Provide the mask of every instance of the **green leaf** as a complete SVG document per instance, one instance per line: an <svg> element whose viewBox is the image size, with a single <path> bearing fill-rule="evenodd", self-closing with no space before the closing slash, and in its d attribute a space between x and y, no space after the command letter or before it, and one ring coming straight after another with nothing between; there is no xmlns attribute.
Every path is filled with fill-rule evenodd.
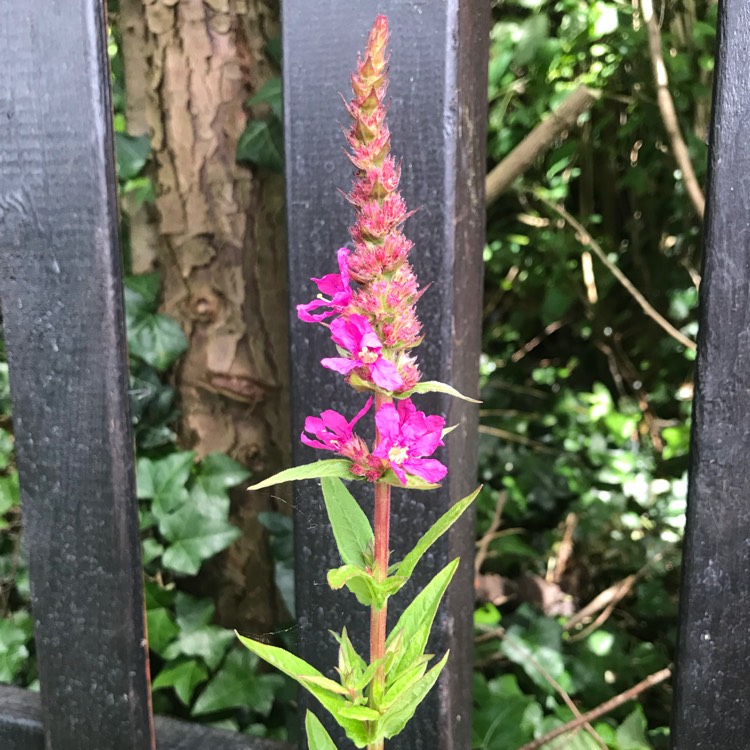
<svg viewBox="0 0 750 750"><path fill-rule="evenodd" d="M186 488L194 463L195 453L191 452L174 452L163 458L155 460L144 458L138 460L136 469L137 473L137 495L139 499L153 499L153 512L157 517L162 518L186 503L188 496Z"/></svg>
<svg viewBox="0 0 750 750"><path fill-rule="evenodd" d="M641 707L637 706L627 717L618 728L616 734L618 746L619 750L651 750L651 746L646 737L647 724L645 716Z"/></svg>
<svg viewBox="0 0 750 750"><path fill-rule="evenodd" d="M246 649L233 649L228 655L220 670L201 693L191 712L194 717L218 711L249 706L255 712L265 717L271 712L276 693L282 685L282 679L277 675L257 674L258 658Z"/></svg>
<svg viewBox="0 0 750 750"><path fill-rule="evenodd" d="M144 167L151 153L151 146L150 137L146 135L135 137L118 131L115 135L115 146L118 177L121 182L135 177Z"/></svg>
<svg viewBox="0 0 750 750"><path fill-rule="evenodd" d="M363 722L353 719L348 719L339 715L339 711L350 704L341 697L316 684L305 681L303 677L325 677L317 669L298 657L283 649L258 642L237 634L240 641L251 651L282 672L296 681L306 689L327 709L357 747L366 747L368 740L368 735L366 727Z"/></svg>
<svg viewBox="0 0 750 750"><path fill-rule="evenodd" d="M393 682L423 654L434 618L441 600L459 564L458 558L450 563L432 579L428 585L420 592L402 614L386 641L387 648L400 633L404 644L402 652L396 655L389 677Z"/></svg>
<svg viewBox="0 0 750 750"><path fill-rule="evenodd" d="M360 506L338 477L325 477L320 481L327 511L335 539L342 561L346 564L361 568L366 567L366 559L373 556L374 535L369 520Z"/></svg>
<svg viewBox="0 0 750 750"><path fill-rule="evenodd" d="M207 494L219 494L242 483L251 475L246 467L222 453L211 453L204 457L197 466L197 473L196 482L205 489Z"/></svg>
<svg viewBox="0 0 750 750"><path fill-rule="evenodd" d="M284 161L283 152L283 131L278 119L274 118L270 120L250 120L238 141L236 153L236 161L246 161L268 169L275 172L283 172Z"/></svg>
<svg viewBox="0 0 750 750"><path fill-rule="evenodd" d="M28 663L29 653L27 646L32 636L32 625L30 615L24 611L20 611L0 620L0 683L12 683Z"/></svg>
<svg viewBox="0 0 750 750"><path fill-rule="evenodd" d="M253 96L248 99L246 103L251 106L267 103L276 117L280 120L283 120L283 114L282 79L279 77L275 77L268 80Z"/></svg>
<svg viewBox="0 0 750 750"><path fill-rule="evenodd" d="M438 381L422 381L409 390L398 394L394 394L395 398L401 399L410 397L415 394L420 394L434 392L443 393L469 402L479 404L483 402L469 397L462 394L456 389L449 385Z"/></svg>
<svg viewBox="0 0 750 750"><path fill-rule="evenodd" d="M199 657L204 660L211 670L215 670L222 661L233 638L232 631L206 623L204 615L207 611L210 619L213 612L213 605L210 601L202 600L197 600L182 594L177 601L178 607L177 622L180 628L179 634L176 640L167 647L162 655L167 660L175 659L180 656ZM185 606L189 606L190 610L180 613Z"/></svg>
<svg viewBox="0 0 750 750"><path fill-rule="evenodd" d="M142 564L145 566L157 559L163 554L165 548L159 542L152 538L145 538L142 542Z"/></svg>
<svg viewBox="0 0 750 750"><path fill-rule="evenodd" d="M124 281L126 312L130 315L137 316L157 310L162 281L159 272L150 273L127 276Z"/></svg>
<svg viewBox="0 0 750 750"><path fill-rule="evenodd" d="M407 690L401 693L393 705L387 709L378 723L376 730L376 737L389 739L400 733L412 717L416 709L436 682L449 657L448 651L443 658L419 680Z"/></svg>
<svg viewBox="0 0 750 750"><path fill-rule="evenodd" d="M392 486L400 488L405 488L417 490L431 490L439 488L442 485L430 483L415 475L407 475L407 481L406 485L402 484L400 480L391 468L381 478L379 481Z"/></svg>
<svg viewBox="0 0 750 750"><path fill-rule="evenodd" d="M165 567L178 574L196 575L203 562L229 546L242 535L240 530L221 518L207 517L195 505L188 503L174 512L159 519L159 531L170 544L162 556L162 562Z"/></svg>
<svg viewBox="0 0 750 750"><path fill-rule="evenodd" d="M328 459L285 470L249 487L248 490L256 490L286 482L308 479L314 479L328 477L335 477L353 479L350 469L351 463L344 459Z"/></svg>
<svg viewBox="0 0 750 750"><path fill-rule="evenodd" d="M194 659L190 659L166 666L157 676L151 685L153 691L172 687L183 704L188 706L196 687L207 679L208 671L204 664Z"/></svg>
<svg viewBox="0 0 750 750"><path fill-rule="evenodd" d="M157 654L162 655L164 651L179 633L179 628L176 624L171 612L167 609L163 607L147 608L146 616L147 620L148 642L150 650Z"/></svg>
<svg viewBox="0 0 750 750"><path fill-rule="evenodd" d="M407 580L412 574L418 562L429 548L452 526L475 499L482 488L481 485L472 493L455 504L442 516L436 522L422 537L415 546L395 568L395 573Z"/></svg>
<svg viewBox="0 0 750 750"><path fill-rule="evenodd" d="M401 576L390 576L382 582L377 582L372 574L357 566L351 565L345 565L339 568L330 570L327 576L328 583L332 589L337 590L345 586L351 591L364 606L375 606L378 610L383 607L387 599L402 587L406 581Z"/></svg>
<svg viewBox="0 0 750 750"><path fill-rule="evenodd" d="M173 319L164 315L156 314L148 314L136 320L128 321L127 329L129 353L145 362L161 372L169 368L188 347L187 340L178 323Z"/></svg>
<svg viewBox="0 0 750 750"><path fill-rule="evenodd" d="M305 726L309 750L337 750L335 744L322 724L316 716L309 710L306 710Z"/></svg>
<svg viewBox="0 0 750 750"><path fill-rule="evenodd" d="M7 476L0 476L0 516L7 512L12 508L18 506L20 502L20 493L18 472L14 472Z"/></svg>

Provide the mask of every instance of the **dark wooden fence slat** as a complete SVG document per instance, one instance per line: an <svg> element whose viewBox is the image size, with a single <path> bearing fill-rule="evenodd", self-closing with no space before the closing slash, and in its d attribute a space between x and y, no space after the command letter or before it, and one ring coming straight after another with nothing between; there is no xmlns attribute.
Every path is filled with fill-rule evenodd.
<svg viewBox="0 0 750 750"><path fill-rule="evenodd" d="M674 750L747 750L750 734L750 498L750 250L750 81L747 72L750 61L750 5L742 0L726 0L719 5L716 72L710 148L700 326L691 454L691 470L684 560L672 740Z"/></svg>
<svg viewBox="0 0 750 750"><path fill-rule="evenodd" d="M54 750L96 749L142 750L153 747L132 438L127 399L128 376L124 325L105 13L103 0L0 0L0 221L0 294L9 362L26 543L29 550L33 612L47 743Z"/></svg>
<svg viewBox="0 0 750 750"><path fill-rule="evenodd" d="M278 741L252 737L203 725L157 716L154 721L157 747L161 750L292 750L292 746ZM0 749L5 750L44 750L44 737L41 716L41 702L38 694L10 686L0 685ZM103 750L104 746L98 745L95 750Z"/></svg>
<svg viewBox="0 0 750 750"><path fill-rule="evenodd" d="M298 435L306 417L331 407L353 415L363 399L350 393L337 376L319 366L320 357L331 356L331 345L325 331L297 321L293 306L311 299L315 290L309 279L335 270L335 250L346 243L353 212L335 189L349 187L352 174L339 124L348 122L339 94L349 95L349 75L377 12L388 15L392 33L390 122L395 157L403 157L402 190L409 207L421 209L406 225L406 233L416 244L412 259L422 284L434 283L418 306L427 337L418 352L426 378L451 382L468 393L476 393L480 344L481 259L484 219L483 199L487 48L490 6L481 0L422 2L351 0L284 0L283 11L288 222L290 261L293 428ZM390 613L391 623L417 590L451 559L460 555L463 563L438 618L430 652L452 651L450 666L405 733L387 744L394 750L464 750L470 746L473 519L468 515L420 566L415 584L394 598ZM330 592L325 583L325 571L338 563L332 537L325 522L320 489L312 482L295 487L299 654L329 673L335 662L336 645L326 632L346 624L363 654L367 652L368 613L346 592ZM447 399L421 397L422 409L440 412L462 427L443 455L450 468L450 479L441 491L429 493L395 491L392 548L396 560L446 508L473 488L476 476L476 409ZM314 452L297 445L295 463L314 461ZM363 483L354 489L371 512L372 499Z"/></svg>

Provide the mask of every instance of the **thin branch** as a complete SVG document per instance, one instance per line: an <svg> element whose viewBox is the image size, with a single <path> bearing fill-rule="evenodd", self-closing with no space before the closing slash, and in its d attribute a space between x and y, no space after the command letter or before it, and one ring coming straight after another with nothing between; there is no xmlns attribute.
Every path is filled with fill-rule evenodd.
<svg viewBox="0 0 750 750"><path fill-rule="evenodd" d="M598 707L551 731L539 738L522 746L517 750L538 750L548 743L565 734L578 729L587 722L591 722L609 713L624 704L633 700L643 692L671 677L671 668L665 668L649 676L631 688L603 703Z"/></svg>
<svg viewBox="0 0 750 750"><path fill-rule="evenodd" d="M541 196L537 195L538 199L555 212L579 234L579 242L591 249L594 253L620 283L626 289L639 305L646 315L650 317L672 337L685 347L691 350L696 350L696 344L676 328L649 303L642 294L617 266L610 261L605 252L583 225L563 208Z"/></svg>
<svg viewBox="0 0 750 750"><path fill-rule="evenodd" d="M673 100L669 88L667 72L663 57L661 35L658 22L654 14L652 0L640 0L642 13L647 28L649 52L655 80L658 106L669 138L675 159L682 173L688 195L699 217L703 220L705 209L705 198L697 179L686 144L681 132Z"/></svg>
<svg viewBox="0 0 750 750"><path fill-rule="evenodd" d="M501 438L510 442L514 442L548 454L557 455L560 451L550 448L544 444L527 437L502 429L484 425L480 425L478 429L479 433Z"/></svg>
<svg viewBox="0 0 750 750"><path fill-rule="evenodd" d="M477 544L477 550L475 558L475 575L479 575L482 566L487 556L488 552L489 546L500 526L504 507L507 500L507 493L504 491L498 493L494 514L490 526L487 531L482 537Z"/></svg>
<svg viewBox="0 0 750 750"><path fill-rule="evenodd" d="M607 745L591 724L581 713L575 703L567 692L547 671L535 658L530 651L526 650L525 657L532 665L558 694L577 719L581 721L581 725L589 734L598 746L604 750L608 750Z"/></svg>
<svg viewBox="0 0 750 750"><path fill-rule="evenodd" d="M574 125L582 113L590 109L600 96L599 92L582 85L576 89L543 121L539 124L497 165L488 173L485 184L486 204L491 204L532 164L538 156L548 150L559 136L568 128Z"/></svg>

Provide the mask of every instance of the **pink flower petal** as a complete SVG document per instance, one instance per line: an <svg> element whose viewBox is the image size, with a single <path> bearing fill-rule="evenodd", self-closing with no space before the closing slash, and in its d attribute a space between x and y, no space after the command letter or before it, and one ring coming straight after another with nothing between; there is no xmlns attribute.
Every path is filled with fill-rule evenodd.
<svg viewBox="0 0 750 750"><path fill-rule="evenodd" d="M341 374L347 374L360 365L359 361L346 358L325 358L321 360L321 365L326 368L333 370Z"/></svg>
<svg viewBox="0 0 750 750"><path fill-rule="evenodd" d="M411 474L420 477L426 481L434 484L438 483L446 476L448 469L436 459L407 459L402 465L405 470Z"/></svg>
<svg viewBox="0 0 750 750"><path fill-rule="evenodd" d="M374 383L383 389L393 391L402 387L404 383L394 363L381 357L369 367Z"/></svg>

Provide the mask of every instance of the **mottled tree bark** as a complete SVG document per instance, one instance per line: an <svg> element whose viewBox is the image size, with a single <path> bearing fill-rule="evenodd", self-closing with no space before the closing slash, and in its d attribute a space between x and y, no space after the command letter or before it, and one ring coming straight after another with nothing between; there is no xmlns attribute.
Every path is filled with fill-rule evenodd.
<svg viewBox="0 0 750 750"><path fill-rule="evenodd" d="M132 133L151 132L155 165L157 244L146 212L132 217L133 270L146 271L155 264L164 274L164 311L181 322L190 344L174 375L182 412L181 441L201 455L221 450L249 467L256 479L285 467L289 448L287 392L287 300L282 178L235 163L236 143L249 118L244 101L273 74L263 49L267 39L278 35L278 0L120 0L128 104L127 117ZM246 631L269 626L276 618L271 562L257 513L274 505L270 495L241 492L234 498L234 519L244 531L244 538L201 574L202 584L215 596L221 621Z"/></svg>

